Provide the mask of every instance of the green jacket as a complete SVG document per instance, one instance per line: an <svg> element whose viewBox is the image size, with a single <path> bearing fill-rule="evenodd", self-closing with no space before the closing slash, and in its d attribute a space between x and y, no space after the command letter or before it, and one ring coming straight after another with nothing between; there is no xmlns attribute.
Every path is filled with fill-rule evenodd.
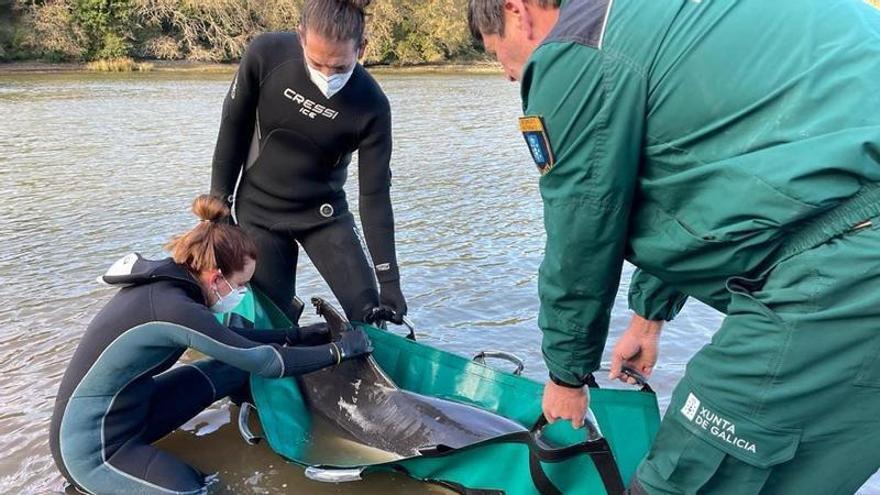
<svg viewBox="0 0 880 495"><path fill-rule="evenodd" d="M724 312L729 299L724 282L730 277L759 275L792 250L812 248L785 243L792 233L813 229L815 239L824 240L880 213L880 11L861 0L568 0L561 10L558 24L528 61L522 79L524 113L542 117L556 163L540 179L547 243L539 275L540 315L544 357L551 372L565 382L576 383L599 366L624 258L639 267L631 286L630 305L638 314L654 319L672 319L688 295Z"/></svg>

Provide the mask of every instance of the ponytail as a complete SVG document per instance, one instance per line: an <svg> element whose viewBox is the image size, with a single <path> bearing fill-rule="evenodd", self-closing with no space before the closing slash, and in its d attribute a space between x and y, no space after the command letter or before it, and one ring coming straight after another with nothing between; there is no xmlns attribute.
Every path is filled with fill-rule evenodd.
<svg viewBox="0 0 880 495"><path fill-rule="evenodd" d="M192 205L192 212L201 220L194 228L183 234L175 237L165 246L176 263L186 266L191 272L198 273L216 268L227 274L243 270L248 258L256 260L258 251L252 240L238 227L224 222L231 212L219 198L207 195L201 195L195 199Z"/></svg>
<svg viewBox="0 0 880 495"><path fill-rule="evenodd" d="M306 0L302 13L300 27L304 33L312 31L332 41L355 41L358 45L365 40L366 10L372 0Z"/></svg>

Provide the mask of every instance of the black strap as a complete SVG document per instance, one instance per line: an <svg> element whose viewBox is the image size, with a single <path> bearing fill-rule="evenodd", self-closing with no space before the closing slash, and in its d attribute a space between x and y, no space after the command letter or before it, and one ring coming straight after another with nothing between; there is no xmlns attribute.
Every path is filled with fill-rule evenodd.
<svg viewBox="0 0 880 495"><path fill-rule="evenodd" d="M530 448L529 461L529 468L531 477L534 484L540 495L562 495L562 492L552 482L544 471L539 457L533 448Z"/></svg>
<svg viewBox="0 0 880 495"><path fill-rule="evenodd" d="M608 495L623 495L624 487L616 462L606 439L585 442L561 448L553 448L542 445L536 438L535 433L549 423L542 414L531 430L512 433L479 443L479 447L496 443L523 443L529 448L529 469L533 483L540 495L563 495L560 489L555 486L543 468L542 463L556 463L565 461L581 455L589 455L594 463ZM419 450L422 457L442 457L461 450L475 448L470 446L463 449L438 448ZM466 491L471 490L460 485L459 492L468 495L482 493L479 491Z"/></svg>
<svg viewBox="0 0 880 495"><path fill-rule="evenodd" d="M425 479L424 482L437 485L451 490L461 495L505 495L504 490L488 489L477 489L469 488L461 484L446 480ZM393 471L411 477L413 476L408 469L399 464L391 464L390 466Z"/></svg>
<svg viewBox="0 0 880 495"><path fill-rule="evenodd" d="M587 441L566 447L556 449L541 447L532 434L532 440L530 444L530 471L536 487L542 495L545 493L541 487L547 485L542 478L546 479L550 486L545 489L556 490L545 492L549 495L555 495L560 492L549 480L540 465L541 462L555 463L564 461L580 455L588 455L593 461L608 495L624 495L625 487L616 462L607 440L603 438L592 441ZM542 414L531 429L533 434L549 424ZM537 467L533 466L537 461Z"/></svg>
<svg viewBox="0 0 880 495"><path fill-rule="evenodd" d="M460 484L448 481L436 480L425 480L429 483L438 485L456 492L457 493L463 495L505 495L505 492L501 490L487 489L472 489Z"/></svg>
<svg viewBox="0 0 880 495"><path fill-rule="evenodd" d="M590 455L593 461L599 474L608 495L623 495L625 491L625 486L621 476L615 459L606 440L604 438L599 441L604 444L605 451L596 453Z"/></svg>

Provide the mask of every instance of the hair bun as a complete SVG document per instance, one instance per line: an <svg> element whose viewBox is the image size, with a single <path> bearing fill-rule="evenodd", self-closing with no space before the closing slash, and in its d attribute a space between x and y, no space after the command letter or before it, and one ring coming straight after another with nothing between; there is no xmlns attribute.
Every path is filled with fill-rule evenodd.
<svg viewBox="0 0 880 495"><path fill-rule="evenodd" d="M229 208L219 199L210 195L199 195L194 201L192 205L192 212L202 221L206 221L215 222L229 216L230 212Z"/></svg>
<svg viewBox="0 0 880 495"><path fill-rule="evenodd" d="M192 210L201 221L198 225L186 232L171 239L165 246L176 263L185 267L193 273L201 273L207 270L217 269L230 274L244 269L248 259L257 260L257 247L243 230L222 220L229 215L230 211L224 201L215 196L201 195L192 202Z"/></svg>

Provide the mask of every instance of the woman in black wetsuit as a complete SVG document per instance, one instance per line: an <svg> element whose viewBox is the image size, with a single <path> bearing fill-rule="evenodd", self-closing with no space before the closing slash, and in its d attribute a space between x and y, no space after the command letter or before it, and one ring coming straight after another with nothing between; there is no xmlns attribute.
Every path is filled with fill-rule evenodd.
<svg viewBox="0 0 880 495"><path fill-rule="evenodd" d="M350 321L389 320L399 324L408 310L400 286L395 247L393 211L390 198L392 138L390 105L380 86L358 62L366 47L364 9L370 0L306 0L299 33L274 32L261 35L250 43L224 102L221 125L213 159L211 192L232 205L235 219L255 240L261 261L254 276L254 283L296 322L299 312L293 305L299 243L340 302ZM353 152L358 151L360 219L373 267L366 258L343 188Z"/></svg>
<svg viewBox="0 0 880 495"><path fill-rule="evenodd" d="M230 311L240 300L253 273L257 257L255 246L239 228L219 221L230 213L216 197L200 196L192 206L201 221L194 229L168 243L173 258L150 262L133 253L114 264L102 280L122 288L91 322L74 354L60 385L51 425L50 446L54 460L65 478L81 492L96 494L197 494L205 492L205 476L171 455L150 445L189 420L210 404L245 386L249 372L272 378L307 373L371 351L369 340L361 330L348 331L339 342L330 343L325 325L279 330L237 330L219 324L214 313ZM171 368L188 347L202 352L210 358Z"/></svg>

